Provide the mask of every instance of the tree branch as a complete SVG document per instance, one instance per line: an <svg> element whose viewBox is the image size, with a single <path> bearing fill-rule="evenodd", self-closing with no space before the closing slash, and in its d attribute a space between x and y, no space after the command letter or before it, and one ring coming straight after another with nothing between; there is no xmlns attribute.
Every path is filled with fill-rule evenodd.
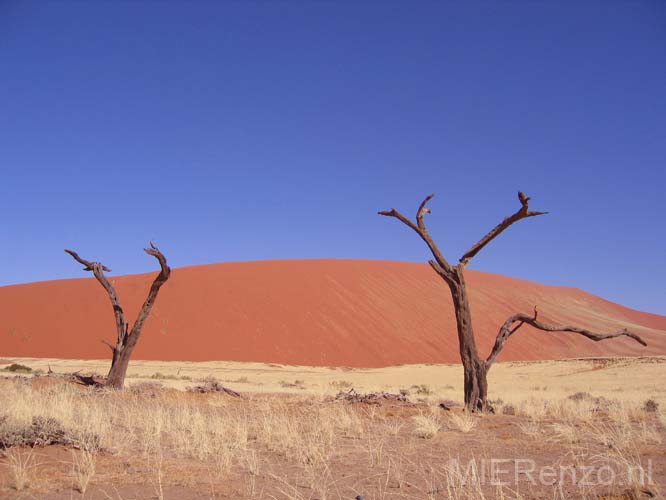
<svg viewBox="0 0 666 500"><path fill-rule="evenodd" d="M452 277L454 273L452 267L443 255L429 233L424 220L424 215L432 212L426 205L434 196L434 194L430 194L422 201L418 208L416 215L416 224L395 209L377 212L380 215L396 218L416 232L424 241L427 245L435 259L434 261L429 261L429 263L435 270L439 274L446 278Z"/></svg>
<svg viewBox="0 0 666 500"><path fill-rule="evenodd" d="M160 264L161 270L154 280L147 297L128 336L128 340L127 344L135 345L138 340L143 324L149 315L161 286L169 279L171 270L167 263L166 257L162 253L151 240L150 247L143 250L148 254L156 258Z"/></svg>
<svg viewBox="0 0 666 500"><path fill-rule="evenodd" d="M486 361L488 367L492 365L503 348L507 340L521 327L526 324L543 331L552 332L565 332L576 333L596 342L623 336L629 337L644 346L648 344L638 335L625 329L610 333L595 333L585 329L573 326L563 325L552 325L544 323L537 319L537 309L535 305L533 316L520 313L513 315L506 320L500 329L494 346Z"/></svg>
<svg viewBox="0 0 666 500"><path fill-rule="evenodd" d="M84 271L92 271L94 276L106 291L112 304L116 323L117 335L117 346L123 345L127 330L127 324L125 320L124 313L116 293L115 289L104 274L104 271L111 272L109 268L98 262L94 262L83 259L74 250L65 249L65 252L74 258L74 260L85 266Z"/></svg>
<svg viewBox="0 0 666 500"><path fill-rule="evenodd" d="M547 212L530 211L528 206L530 198L522 192L518 192L518 197L521 204L521 208L511 215L505 218L479 241L474 245L463 255L459 261L462 266L466 266L471 259L484 247L491 241L502 233L503 231L516 222L525 218L547 214Z"/></svg>
<svg viewBox="0 0 666 500"><path fill-rule="evenodd" d="M427 231L424 220L424 215L431 213L431 209L426 206L429 201L434 197L434 194L430 194L425 198L419 206L416 216L417 224L418 228L422 231Z"/></svg>
<svg viewBox="0 0 666 500"><path fill-rule="evenodd" d="M64 251L72 256L76 261L85 266L83 270L86 271L93 271L96 263L104 272L110 272L112 270L102 264L97 262L92 262L84 259L79 256L77 252L69 249L65 249Z"/></svg>
<svg viewBox="0 0 666 500"><path fill-rule="evenodd" d="M102 339L101 342L110 348L113 353L115 350L114 346L110 343L107 341Z"/></svg>

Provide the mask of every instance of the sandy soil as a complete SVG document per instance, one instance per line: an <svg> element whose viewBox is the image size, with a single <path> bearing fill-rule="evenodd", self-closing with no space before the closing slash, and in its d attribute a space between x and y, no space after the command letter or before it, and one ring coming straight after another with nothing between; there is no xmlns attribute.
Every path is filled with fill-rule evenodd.
<svg viewBox="0 0 666 500"><path fill-rule="evenodd" d="M206 265L176 269L163 289L135 353L135 359L204 361L218 360L322 366L378 367L409 363L453 363L459 360L453 313L447 288L427 265L397 262L350 260L294 260ZM537 303L542 319L557 323L571 323L605 332L627 327L646 337L647 349L627 339L595 343L576 335L538 332L524 327L502 352L501 360L555 359L590 356L666 355L666 317L631 310L576 289L548 286L493 274L469 271L468 275L476 332L481 353L488 352L503 320L517 311L530 312ZM107 297L95 279L74 279L0 287L0 356L49 357L80 359L104 359L109 352L100 340L114 340L113 314ZM143 301L154 274L113 277L128 318L132 319Z"/></svg>

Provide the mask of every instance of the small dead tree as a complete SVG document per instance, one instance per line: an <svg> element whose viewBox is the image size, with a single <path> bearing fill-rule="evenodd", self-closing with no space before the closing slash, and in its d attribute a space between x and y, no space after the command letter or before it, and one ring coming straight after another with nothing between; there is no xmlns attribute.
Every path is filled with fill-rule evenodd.
<svg viewBox="0 0 666 500"><path fill-rule="evenodd" d="M65 248L65 252L72 256L76 261L85 266L84 271L91 271L98 281L106 291L112 304L116 323L117 339L115 346L106 341L102 341L113 351L112 364L106 379L106 386L117 389L122 389L132 352L139 339L142 328L151 311L161 286L168 280L171 270L167 264L166 258L158 248L151 241L149 249L145 247L144 251L158 260L161 270L154 280L133 326L130 330L114 287L105 276L104 272L111 272L109 268L98 262L94 262L83 259L74 251Z"/></svg>
<svg viewBox="0 0 666 500"><path fill-rule="evenodd" d="M429 233L424 220L424 215L432 212L426 205L434 195L427 196L418 208L415 222L394 209L379 212L380 215L396 218L416 232L427 245L434 258L428 263L449 287L453 301L456 319L460 353L464 371L464 395L466 408L471 411L493 411L487 400L487 375L488 371L499 355L509 337L525 324L540 330L551 332L568 332L582 335L594 341L599 341L624 336L631 338L646 347L646 343L640 336L625 329L617 332L604 334L595 333L574 326L546 324L537 319L537 308L532 316L519 313L508 318L500 328L495 344L489 356L484 361L478 354L472 323L471 312L464 275L464 270L471 259L489 243L514 223L526 218L542 215L548 213L529 210L529 197L519 191L518 196L521 206L515 213L505 218L462 256L456 265L449 264Z"/></svg>

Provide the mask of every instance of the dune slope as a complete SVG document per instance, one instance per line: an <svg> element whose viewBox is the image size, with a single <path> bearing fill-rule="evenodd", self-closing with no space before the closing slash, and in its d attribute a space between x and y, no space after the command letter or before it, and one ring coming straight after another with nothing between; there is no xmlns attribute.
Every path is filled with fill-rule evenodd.
<svg viewBox="0 0 666 500"><path fill-rule="evenodd" d="M215 264L176 269L162 290L136 350L134 359L206 361L211 360L253 361L320 366L374 367L407 363L459 363L452 303L445 285L426 264L360 260L295 260ZM574 334L549 334L525 327L508 343L499 360L526 360L597 356L666 354L666 317L632 310L576 289L549 286L498 275L471 271L467 272L479 350L485 356L493 343L499 326L512 312L530 312L537 303L543 321L574 324L603 332L627 327L644 336L650 345L646 348L626 338L595 343ZM114 341L115 330L110 302L102 288L92 277L0 287L0 356L100 359L109 357L109 350L100 340ZM156 273L112 277L129 320L133 320Z"/></svg>

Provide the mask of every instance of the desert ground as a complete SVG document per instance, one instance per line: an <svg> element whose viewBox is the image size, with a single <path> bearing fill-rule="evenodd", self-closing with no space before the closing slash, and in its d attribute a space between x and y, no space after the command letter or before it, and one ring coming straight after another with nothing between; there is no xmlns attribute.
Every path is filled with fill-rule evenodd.
<svg viewBox="0 0 666 500"><path fill-rule="evenodd" d="M407 365L372 369L307 367L257 363L132 361L126 391L86 388L59 374L105 372L109 361L12 358L0 359L0 439L3 450L0 465L0 498L183 499L195 498L226 499L369 499L612 499L657 498L666 490L666 386L666 357L573 359L557 361L499 363L493 367L488 378L495 414L467 414L461 409L462 373L460 365ZM240 393L240 398L221 392L197 393L186 389L196 387L218 388L213 381ZM402 396L366 402L349 400L355 394L388 393Z"/></svg>

